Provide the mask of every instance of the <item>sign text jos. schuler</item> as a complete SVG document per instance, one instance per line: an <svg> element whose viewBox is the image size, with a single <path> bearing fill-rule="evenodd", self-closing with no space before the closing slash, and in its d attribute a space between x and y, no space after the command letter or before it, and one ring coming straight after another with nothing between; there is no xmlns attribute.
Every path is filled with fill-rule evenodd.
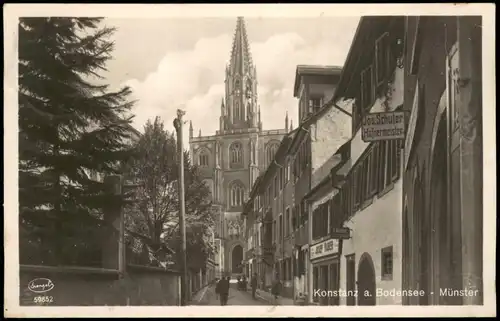
<svg viewBox="0 0 500 321"><path fill-rule="evenodd" d="M362 140L366 142L378 141L382 140L401 139L405 139L405 113L401 111L397 112L392 112L370 113L365 115L362 122Z"/></svg>
<svg viewBox="0 0 500 321"><path fill-rule="evenodd" d="M339 240L337 239L330 239L323 242L313 245L310 250L310 259L312 260L325 256L335 254L339 252Z"/></svg>

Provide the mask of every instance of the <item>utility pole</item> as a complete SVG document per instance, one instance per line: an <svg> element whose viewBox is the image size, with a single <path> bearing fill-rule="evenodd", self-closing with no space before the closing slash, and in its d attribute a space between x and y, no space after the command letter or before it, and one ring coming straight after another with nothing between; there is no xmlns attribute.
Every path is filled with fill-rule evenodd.
<svg viewBox="0 0 500 321"><path fill-rule="evenodd" d="M179 254L181 263L181 306L186 306L188 301L187 294L188 296L188 285L186 251L186 238L185 215L185 192L184 169L183 131L183 116L185 115L185 111L178 109L177 112L177 117L173 123L177 133L178 170L179 168L178 179L178 196L180 205L179 212L179 223L181 238L181 250Z"/></svg>

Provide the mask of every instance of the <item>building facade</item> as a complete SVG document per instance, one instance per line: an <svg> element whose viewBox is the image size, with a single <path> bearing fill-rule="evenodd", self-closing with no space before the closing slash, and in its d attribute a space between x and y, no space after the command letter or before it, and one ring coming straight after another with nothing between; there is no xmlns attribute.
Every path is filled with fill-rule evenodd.
<svg viewBox="0 0 500 321"><path fill-rule="evenodd" d="M405 142L404 171L403 261L405 268L403 272L403 288L408 289L422 289L426 294L422 296L405 298L404 304L415 305L446 305L483 304L482 263L483 244L482 147L482 42L481 17L468 16L440 17L410 17L406 19L407 40L406 53L407 71L404 76L405 88L405 108L411 116ZM439 292L443 290L448 291L467 290L467 295L458 296Z"/></svg>
<svg viewBox="0 0 500 321"><path fill-rule="evenodd" d="M325 165L331 168L330 172L325 172L321 181L315 185L305 197L308 204L309 212L310 229L309 238L309 254L310 269L308 272L308 277L311 281L308 286L307 292L312 294L309 298L312 303L322 305L339 305L340 301L340 295L326 295L324 294L338 292L340 288L340 258L343 238L339 237L338 230L342 225L338 211L341 205L341 196L338 184L338 177L350 167L349 159L350 153L350 145L348 141L338 149Z"/></svg>
<svg viewBox="0 0 500 321"><path fill-rule="evenodd" d="M347 146L341 147L349 151L349 156L342 167L329 166L334 186L330 199L323 197L312 203L311 210L313 221L318 217L319 222L313 224L315 229L311 234L311 242L319 238L319 242L334 242L332 248L338 248L338 263L331 260L329 265L322 265L312 271L314 280L313 287L338 289L337 298L333 291L328 298L321 297L312 299L322 304L367 305L401 304L402 297L397 294L378 294L393 289L401 289L402 251L402 198L401 159L403 143L401 138L367 139L369 133L364 131L363 123L367 115L378 113L380 117L390 117L390 113L402 109L404 96L404 71L402 60L404 45L404 17L362 17L354 38L333 101L348 101L352 111L352 134ZM337 229L350 231L348 237L338 237Z"/></svg>
<svg viewBox="0 0 500 321"><path fill-rule="evenodd" d="M261 253L263 265L258 270L264 288L270 286L274 277L279 277L284 286L283 295L294 299L300 294L304 295L308 293L308 261L309 231L307 203L303 197L309 192L312 184L316 184L324 169L323 163L329 163L329 158L341 144L342 139L350 135L350 123L345 120L351 118L328 105L334 93L342 68L326 66L306 66L302 65L297 67L295 87L295 95L298 100L298 114L301 121L298 128L289 132L281 142L273 162L254 185L244 215L248 222L253 222L260 225L261 245L259 249L254 246L253 253ZM248 236L255 237L257 225ZM251 232L251 227L247 226L247 230Z"/></svg>
<svg viewBox="0 0 500 321"><path fill-rule="evenodd" d="M291 169L291 177L293 184L292 207L292 228L294 232L294 296L306 296L308 301L312 302L312 279L310 259L310 238L312 226L309 219L309 205L306 196L322 179L325 174L325 163L331 164L331 157L350 135L350 117L348 113L331 104L340 78L342 67L328 66L312 66L298 65L296 73L294 95L298 100L298 115L300 122L295 136L288 151L288 158Z"/></svg>
<svg viewBox="0 0 500 321"><path fill-rule="evenodd" d="M222 99L221 105L220 126L215 135L207 136L201 136L201 130L197 137L193 135L194 129L190 122L189 138L190 154L194 163L198 165L207 185L211 189L214 207L218 214L215 234L217 254L215 259L219 269L217 274L242 274L244 270L243 265L245 241L243 237L244 226L240 215L251 188L261 171L265 170L271 162L280 144L281 140L288 131L288 120L285 118L285 129L263 130L257 95L257 71L252 59L243 18L238 17L231 53L230 61L225 70L225 95Z"/></svg>

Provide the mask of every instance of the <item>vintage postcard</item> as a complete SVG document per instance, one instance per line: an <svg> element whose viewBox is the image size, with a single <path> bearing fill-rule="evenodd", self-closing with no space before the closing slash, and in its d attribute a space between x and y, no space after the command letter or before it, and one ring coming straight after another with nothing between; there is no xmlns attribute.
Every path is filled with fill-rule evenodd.
<svg viewBox="0 0 500 321"><path fill-rule="evenodd" d="M359 5L211 4L147 5L11 4L4 6L4 95L5 259L4 316L17 317L219 316L223 317L454 316L495 316L496 173L494 4Z"/></svg>

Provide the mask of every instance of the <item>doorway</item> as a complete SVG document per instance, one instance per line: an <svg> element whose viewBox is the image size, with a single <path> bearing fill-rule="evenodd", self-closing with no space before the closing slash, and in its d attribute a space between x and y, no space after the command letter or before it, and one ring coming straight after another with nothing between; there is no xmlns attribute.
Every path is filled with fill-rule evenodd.
<svg viewBox="0 0 500 321"><path fill-rule="evenodd" d="M358 279L358 305L363 306L367 306L376 305L376 290L375 271L373 261L371 257L368 253L364 253L361 257L359 263L357 279Z"/></svg>
<svg viewBox="0 0 500 321"><path fill-rule="evenodd" d="M346 305L348 306L352 306L356 305L356 299L355 290L356 292L355 283L355 255L353 254L346 257Z"/></svg>
<svg viewBox="0 0 500 321"><path fill-rule="evenodd" d="M232 273L237 274L241 274L243 271L242 265L243 257L243 249L241 245L236 245L233 249L231 259L232 259L232 263L231 270L232 268Z"/></svg>

